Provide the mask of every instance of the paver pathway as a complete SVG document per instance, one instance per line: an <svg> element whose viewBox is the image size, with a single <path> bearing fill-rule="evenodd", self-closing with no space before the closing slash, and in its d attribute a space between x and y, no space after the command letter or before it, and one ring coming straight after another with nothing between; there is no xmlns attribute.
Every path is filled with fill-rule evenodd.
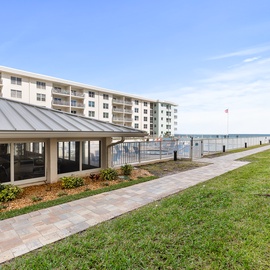
<svg viewBox="0 0 270 270"><path fill-rule="evenodd" d="M270 149L270 145L254 149L210 159L205 158L198 161L211 163L210 165L172 175L167 176L154 180L129 187L97 195L56 206L0 221L0 263L4 262L50 243L57 241L73 234L77 233L97 224L136 209L149 203L178 192L189 187L240 167L249 163L235 160L255 153Z"/></svg>

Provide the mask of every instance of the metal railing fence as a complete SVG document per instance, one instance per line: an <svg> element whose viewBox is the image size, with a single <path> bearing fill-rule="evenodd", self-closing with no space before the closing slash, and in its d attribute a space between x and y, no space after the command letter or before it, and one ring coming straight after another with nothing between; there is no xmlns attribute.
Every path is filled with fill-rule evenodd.
<svg viewBox="0 0 270 270"><path fill-rule="evenodd" d="M180 140L149 141L142 141L126 142L115 145L111 148L112 154L112 167L127 164L138 164L150 161L160 160L174 158L175 151L177 151L177 159L187 159L200 158L206 155L225 151L263 144L270 143L270 137L258 136L259 137L231 138L201 139L194 139L192 138Z"/></svg>

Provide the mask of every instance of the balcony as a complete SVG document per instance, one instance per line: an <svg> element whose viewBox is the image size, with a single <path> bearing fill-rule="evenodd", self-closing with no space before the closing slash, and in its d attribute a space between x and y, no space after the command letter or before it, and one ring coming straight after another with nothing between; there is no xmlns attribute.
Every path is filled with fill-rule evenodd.
<svg viewBox="0 0 270 270"><path fill-rule="evenodd" d="M132 114L133 113L132 110L125 109L124 112L128 114Z"/></svg>
<svg viewBox="0 0 270 270"><path fill-rule="evenodd" d="M123 113L124 111L124 109L120 108L113 108L113 112L118 112Z"/></svg>
<svg viewBox="0 0 270 270"><path fill-rule="evenodd" d="M70 105L69 101L59 100L53 100L52 103L54 105L64 106L69 107Z"/></svg>
<svg viewBox="0 0 270 270"><path fill-rule="evenodd" d="M52 91L53 94L63 95L68 96L70 95L70 92L67 90L63 89L53 88Z"/></svg>
<svg viewBox="0 0 270 270"><path fill-rule="evenodd" d="M124 118L122 117L113 117L112 120L116 122L120 122L118 121L123 122L124 120Z"/></svg>
<svg viewBox="0 0 270 270"><path fill-rule="evenodd" d="M82 103L76 103L78 102L75 103L71 103L71 107L76 108L83 108L86 106Z"/></svg>
<svg viewBox="0 0 270 270"><path fill-rule="evenodd" d="M3 85L3 81L1 77L0 79L0 85L2 86Z"/></svg>
<svg viewBox="0 0 270 270"><path fill-rule="evenodd" d="M124 121L127 122L132 122L132 118L124 118Z"/></svg>
<svg viewBox="0 0 270 270"><path fill-rule="evenodd" d="M112 103L117 104L122 104L132 106L132 102L130 101L126 101L119 99L113 98Z"/></svg>
<svg viewBox="0 0 270 270"><path fill-rule="evenodd" d="M85 96L85 94L81 92L76 92L78 91L71 90L71 95L72 97L81 98L83 99Z"/></svg>

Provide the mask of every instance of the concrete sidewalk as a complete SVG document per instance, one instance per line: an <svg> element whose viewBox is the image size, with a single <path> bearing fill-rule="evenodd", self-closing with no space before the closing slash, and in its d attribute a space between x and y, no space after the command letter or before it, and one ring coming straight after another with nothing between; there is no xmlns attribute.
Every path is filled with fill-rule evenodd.
<svg viewBox="0 0 270 270"><path fill-rule="evenodd" d="M180 191L196 184L210 179L227 172L248 164L248 162L235 161L238 159L256 153L270 149L270 145L234 154L227 155L211 159L205 158L197 161L211 163L210 165L164 177L154 180L129 187L105 193L82 199L12 218L6 220L0 221L0 263L4 262L53 242L60 240L66 237L84 230L99 223L116 217L152 202Z"/></svg>

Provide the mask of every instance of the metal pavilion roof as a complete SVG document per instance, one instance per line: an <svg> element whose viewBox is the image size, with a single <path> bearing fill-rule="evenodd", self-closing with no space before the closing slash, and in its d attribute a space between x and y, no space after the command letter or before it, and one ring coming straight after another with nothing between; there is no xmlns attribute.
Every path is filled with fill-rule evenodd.
<svg viewBox="0 0 270 270"><path fill-rule="evenodd" d="M14 135L23 133L24 134L32 134L49 135L45 137L56 137L52 134L63 137L76 136L82 137L83 136L116 137L120 136L125 137L140 137L148 135L143 131L98 120L59 111L51 109L10 100L2 98L0 98L0 134L11 133Z"/></svg>

